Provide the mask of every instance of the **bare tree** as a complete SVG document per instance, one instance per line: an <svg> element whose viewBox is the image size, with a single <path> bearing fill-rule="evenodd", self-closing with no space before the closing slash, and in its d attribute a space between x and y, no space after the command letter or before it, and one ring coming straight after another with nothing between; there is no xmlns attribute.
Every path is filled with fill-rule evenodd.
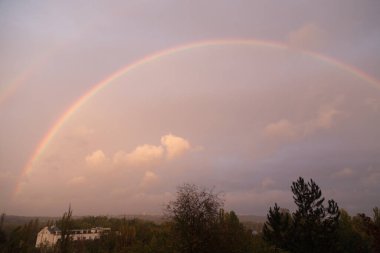
<svg viewBox="0 0 380 253"><path fill-rule="evenodd" d="M201 189L194 185L190 184L185 184L182 186L178 187L176 200L169 203L166 208L165 213L173 223L173 227L176 245L179 251L185 253L194 253L213 252L214 247L212 244L217 240L214 240L215 232L218 221L219 210L223 207L223 202L220 197L211 190L205 189Z"/></svg>

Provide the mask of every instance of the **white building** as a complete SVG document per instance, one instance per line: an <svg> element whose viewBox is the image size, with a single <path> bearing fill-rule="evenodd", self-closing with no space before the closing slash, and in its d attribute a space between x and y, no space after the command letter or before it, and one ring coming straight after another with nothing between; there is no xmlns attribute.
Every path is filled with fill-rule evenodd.
<svg viewBox="0 0 380 253"><path fill-rule="evenodd" d="M36 247L47 246L54 246L61 238L61 231L58 227L54 226L49 226L51 227L45 227L38 233L36 241ZM101 234L107 232L108 232L112 229L108 228L96 227L97 228L85 229L80 229L70 230L70 236L71 240L75 241L82 240L90 240L99 239Z"/></svg>

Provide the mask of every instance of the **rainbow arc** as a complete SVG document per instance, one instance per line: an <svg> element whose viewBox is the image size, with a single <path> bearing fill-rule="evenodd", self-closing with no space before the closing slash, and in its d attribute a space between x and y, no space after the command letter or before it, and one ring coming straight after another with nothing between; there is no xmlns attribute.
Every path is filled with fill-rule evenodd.
<svg viewBox="0 0 380 253"><path fill-rule="evenodd" d="M38 144L20 174L15 188L12 195L15 196L20 192L22 180L32 171L34 166L49 146L51 142L60 130L75 112L89 100L117 79L135 69L155 61L161 58L177 54L177 53L201 48L225 45L238 46L250 46L271 48L279 50L295 50L299 53L333 66L358 78L364 81L375 88L380 89L380 82L363 71L355 67L325 55L310 51L291 48L287 44L271 41L251 39L223 39L219 40L214 40L200 41L162 50L146 56L136 61L121 68L94 85L68 108L55 122L50 129L44 136Z"/></svg>

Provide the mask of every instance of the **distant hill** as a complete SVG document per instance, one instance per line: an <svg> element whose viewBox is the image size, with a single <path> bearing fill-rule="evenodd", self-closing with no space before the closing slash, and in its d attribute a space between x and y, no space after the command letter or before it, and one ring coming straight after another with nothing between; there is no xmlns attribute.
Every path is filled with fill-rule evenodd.
<svg viewBox="0 0 380 253"><path fill-rule="evenodd" d="M22 226L30 222L30 221L38 219L40 225L44 225L45 224L49 221L54 221L59 219L61 217L42 217L26 216L6 215L5 214L4 220L3 227L5 231L11 231L17 227Z"/></svg>
<svg viewBox="0 0 380 253"><path fill-rule="evenodd" d="M265 216L249 215L238 215L238 217L241 223L247 228L252 230L253 231L259 232L262 231L263 226L266 221L266 217Z"/></svg>
<svg viewBox="0 0 380 253"><path fill-rule="evenodd" d="M50 217L44 216L46 217L25 216L7 215L5 215L4 221L4 225L24 225L24 224L29 222L29 221L37 219L41 222L44 223L50 220L57 220L61 218L59 217Z"/></svg>
<svg viewBox="0 0 380 253"><path fill-rule="evenodd" d="M244 223L245 222L250 222L265 223L266 219L267 219L266 216L250 215L238 215L239 220Z"/></svg>

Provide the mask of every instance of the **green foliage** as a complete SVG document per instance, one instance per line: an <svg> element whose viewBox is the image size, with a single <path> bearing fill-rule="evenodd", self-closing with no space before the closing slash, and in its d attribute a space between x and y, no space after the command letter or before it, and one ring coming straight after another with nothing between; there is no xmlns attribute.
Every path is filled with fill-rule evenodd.
<svg viewBox="0 0 380 253"><path fill-rule="evenodd" d="M353 221L352 217L344 210L342 208L340 211L339 227L337 232L338 236L337 241L337 252L346 253L361 253L370 252L370 241L368 237L361 228L357 227L358 223Z"/></svg>
<svg viewBox="0 0 380 253"><path fill-rule="evenodd" d="M292 244L289 250L296 252L335 252L336 231L338 227L339 213L339 209L337 203L333 200L329 200L327 208L323 204L325 199L322 197L322 193L319 187L312 179L307 184L301 176L297 181L293 183L291 188L294 195L293 198L297 207L297 211L293 214L292 239Z"/></svg>
<svg viewBox="0 0 380 253"><path fill-rule="evenodd" d="M295 253L299 252L374 253L380 252L379 248L380 232L380 216L378 207L373 208L373 217L369 217L364 214L359 214L352 217L345 211L341 209L337 215L338 208L335 202L331 201L324 207L322 194L319 188L312 180L307 183L300 179L291 186L298 209L292 215L286 209L282 209L276 204L270 208L262 233L252 234L252 228L245 228L234 211L227 212L222 209L223 203L218 196L210 190L200 189L193 185L184 185L178 189L177 199L168 205L167 214L170 219L165 222L158 223L134 218L112 218L105 216L90 216L73 219L71 207L58 221L45 219L42 223L37 220L27 219L24 225L17 224L10 228L4 229L5 214L0 217L0 253L59 253L63 252L78 253L177 253L190 252L245 253ZM83 229L95 227L110 227L111 231L102 235L100 239L90 240L72 241L68 235L54 247L35 248L36 237L39 230L48 224L52 225L56 224L61 230L63 234L69 235L71 229ZM187 244L182 240L190 238L195 247L181 248Z"/></svg>
<svg viewBox="0 0 380 253"><path fill-rule="evenodd" d="M58 244L60 252L61 253L67 253L71 252L71 236L70 238L71 233L70 233L73 228L72 211L71 206L69 206L69 208L67 212L65 212L61 219L58 223L58 227L60 228L61 232L61 239L60 239Z"/></svg>
<svg viewBox="0 0 380 253"><path fill-rule="evenodd" d="M253 251L249 251L251 252L258 253L290 253L286 251L278 248L278 247L269 243L265 240L264 240L262 235L258 234L259 235L253 235L252 240L252 245Z"/></svg>
<svg viewBox="0 0 380 253"><path fill-rule="evenodd" d="M39 228L39 223L38 219L30 221L22 226L19 226L12 230L7 239L1 246L1 252L18 253L39 252L35 248L36 235L37 235Z"/></svg>
<svg viewBox="0 0 380 253"><path fill-rule="evenodd" d="M379 218L379 211L377 207L376 206L373 210L374 214L373 219L372 219L364 214L360 214L356 215L353 219L353 223L356 229L361 233L362 237L366 238L366 241L369 242L370 247L371 251L369 252L373 252L375 253L380 252L380 228L378 220Z"/></svg>
<svg viewBox="0 0 380 253"><path fill-rule="evenodd" d="M273 210L271 207L267 216L267 221L264 225L263 230L263 237L266 241L270 242L277 248L281 249L285 249L289 243L291 239L291 235L292 223L293 223L291 215L286 210L280 210L280 208L276 202Z"/></svg>
<svg viewBox="0 0 380 253"><path fill-rule="evenodd" d="M246 229L240 221L234 211L226 212L221 208L219 215L219 219L215 233L218 237L217 252L224 253L235 253L252 252L252 232Z"/></svg>

